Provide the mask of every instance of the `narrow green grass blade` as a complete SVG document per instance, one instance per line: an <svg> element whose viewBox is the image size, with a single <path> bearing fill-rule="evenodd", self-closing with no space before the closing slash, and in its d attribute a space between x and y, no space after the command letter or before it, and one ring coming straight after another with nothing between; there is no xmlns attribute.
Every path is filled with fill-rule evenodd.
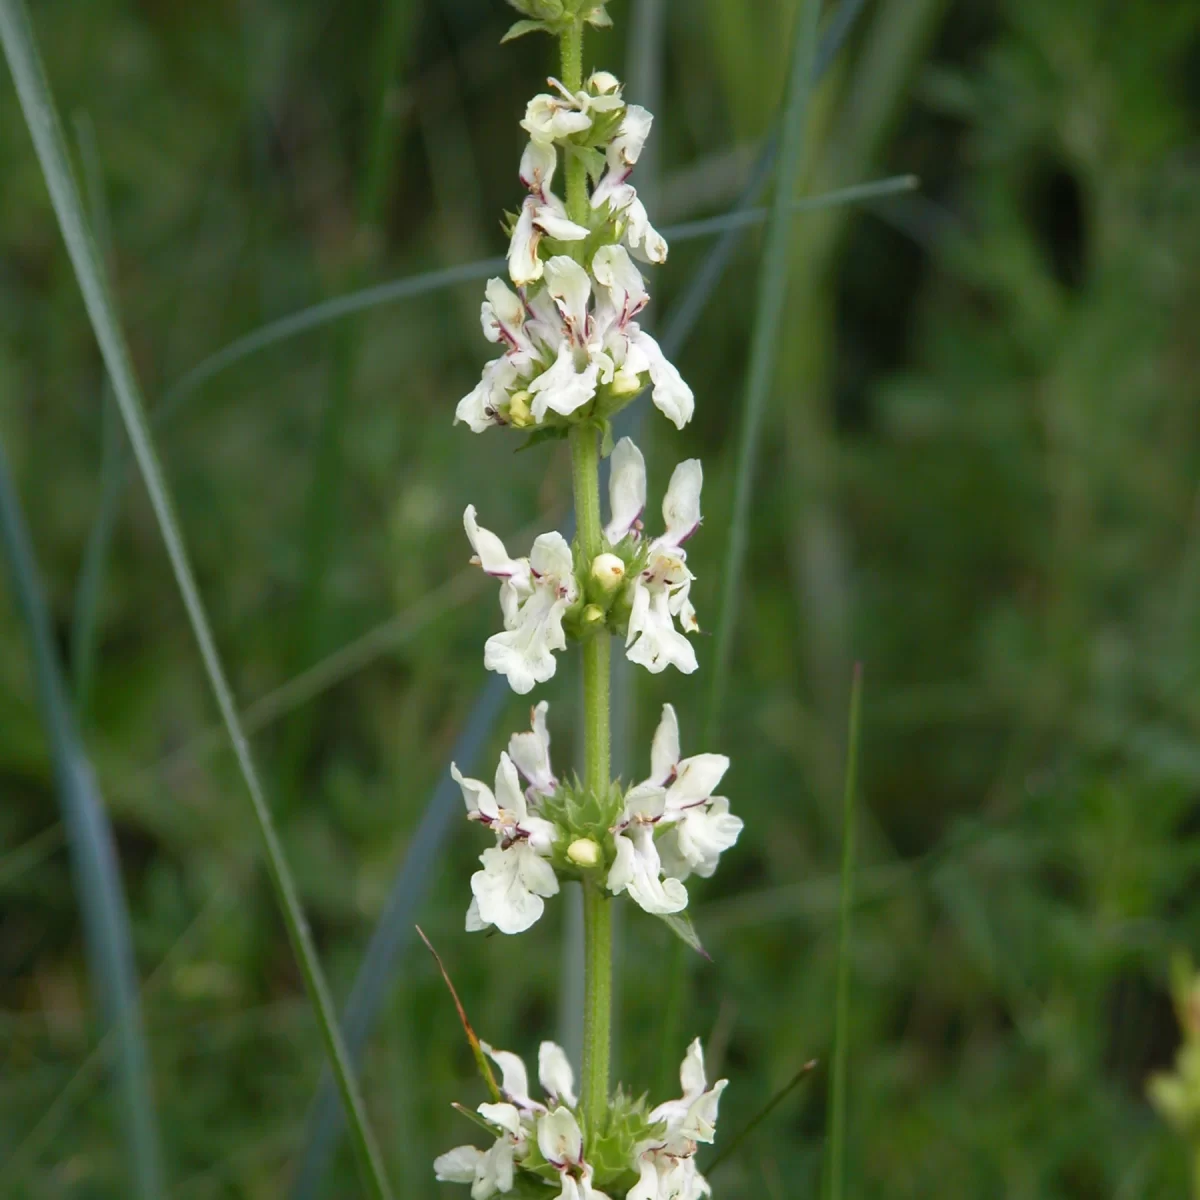
<svg viewBox="0 0 1200 1200"><path fill-rule="evenodd" d="M849 1032L850 978L852 954L852 920L854 894L856 815L863 681L862 665L857 663L854 671L850 702L843 809L843 833L835 1019L830 1095L830 1130L826 1176L826 1200L842 1200L845 1194L847 1075Z"/></svg>
<svg viewBox="0 0 1200 1200"><path fill-rule="evenodd" d="M881 199L915 190L919 185L918 177L911 175L901 175L847 187L793 201L787 208L791 214L806 213L837 206ZM697 220L676 226L670 231L670 241L677 242L697 239L723 233L729 230L751 228L764 222L770 217L770 210L763 208L751 208L743 210L735 210L715 217Z"/></svg>
<svg viewBox="0 0 1200 1200"><path fill-rule="evenodd" d="M813 86L820 0L801 0L795 19L796 24L782 130L774 201L763 248L756 315L737 456L735 490L728 546L724 564L721 603L716 632L705 741L711 745L717 731L725 677L728 670L739 597L738 584L746 557L748 516L762 426L774 378L788 282L790 228L789 211L804 152L809 99Z"/></svg>
<svg viewBox="0 0 1200 1200"><path fill-rule="evenodd" d="M740 1130L704 1169L706 1177L711 1176L725 1161L729 1160L753 1133L769 1116L815 1069L818 1064L815 1059L805 1063L783 1087L779 1089L756 1115Z"/></svg>
<svg viewBox="0 0 1200 1200"><path fill-rule="evenodd" d="M185 399L221 372L253 355L298 335L382 305L415 298L464 283L479 281L506 269L506 258L495 258L472 262L383 283L320 303L268 323L229 344L198 363L165 392L155 416L156 423L170 419Z"/></svg>
<svg viewBox="0 0 1200 1200"><path fill-rule="evenodd" d="M52 622L38 577L31 543L3 451L0 447L0 537L20 609L27 627L39 705L49 743L91 969L105 1023L116 1031L115 1068L118 1083L117 1104L128 1147L133 1193L142 1200L155 1200L165 1194L157 1118L151 1089L149 1057L144 1037L129 915L123 892L113 833L78 732L54 638Z"/></svg>
<svg viewBox="0 0 1200 1200"><path fill-rule="evenodd" d="M99 598L125 478L125 460L119 434L119 418L112 393L111 382L106 373L103 381L101 399L101 453L100 492L95 515L86 544L76 588L71 629L71 670L75 703L81 722L86 725L96 648ZM98 151L92 122L82 115L76 117L75 124L89 208L97 245L107 263L113 260L111 232Z"/></svg>
<svg viewBox="0 0 1200 1200"><path fill-rule="evenodd" d="M423 296L469 282L478 282L507 269L505 258L489 258L370 286L317 304L268 323L229 344L198 363L165 392L160 409L154 413L155 423L169 420L187 398L220 373L254 355L293 338L377 307ZM732 230L740 230L765 222L770 214L768 209L737 209L715 217L663 227L661 233L670 242L679 243L711 237ZM877 199L912 189L918 185L912 176L899 177L837 190L792 202L791 211L797 214L835 205Z"/></svg>
<svg viewBox="0 0 1200 1200"><path fill-rule="evenodd" d="M216 701L224 719L264 842L267 866L350 1121L364 1182L373 1196L382 1198L390 1195L378 1149L367 1126L363 1103L337 1025L334 1007L279 839L245 738L193 574L163 473L151 436L130 356L106 286L104 269L91 238L65 148L65 141L22 0L0 0L0 36L70 257L166 547Z"/></svg>

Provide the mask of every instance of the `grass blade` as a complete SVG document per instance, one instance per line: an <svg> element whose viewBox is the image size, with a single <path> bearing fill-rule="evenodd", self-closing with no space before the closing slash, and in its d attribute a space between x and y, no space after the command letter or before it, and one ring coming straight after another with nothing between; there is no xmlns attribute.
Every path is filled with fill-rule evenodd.
<svg viewBox="0 0 1200 1200"><path fill-rule="evenodd" d="M845 1193L845 1140L849 1027L849 1000L852 941L852 916L854 900L854 882L857 784L860 742L863 675L861 664L856 664L854 671L850 702L843 809L843 833L835 1019L830 1096L831 1127L827 1165L827 1200L842 1200Z"/></svg>
<svg viewBox="0 0 1200 1200"><path fill-rule="evenodd" d="M72 619L70 661L75 704L81 723L86 725L96 648L97 616L102 581L124 481L124 456L119 433L119 418L112 395L111 382L106 373L101 388L101 454L100 491L95 517L88 537L76 587ZM84 114L78 114L75 120L76 135L97 245L108 264L113 262L111 233L98 151L93 124Z"/></svg>
<svg viewBox="0 0 1200 1200"><path fill-rule="evenodd" d="M434 791L396 877L388 900L372 935L341 1021L345 1042L353 1061L358 1062L388 991L399 960L411 942L417 914L429 888L442 844L461 809L461 792L447 769ZM292 1200L313 1200L317 1195L341 1129L341 1119L329 1072L322 1076L306 1127L303 1156L297 1168L291 1193ZM475 763L510 694L506 679L493 675L476 700L449 758L467 771Z"/></svg>
<svg viewBox="0 0 1200 1200"><path fill-rule="evenodd" d="M160 409L155 415L156 421L169 419L186 398L214 377L242 360L293 337L355 314L386 304L419 297L450 287L481 280L506 269L504 257L472 262L383 283L328 300L268 323L229 344L197 364L164 393Z"/></svg>
<svg viewBox="0 0 1200 1200"><path fill-rule="evenodd" d="M503 1098L490 1065L484 1053L481 1042L471 1024L464 1007L450 976L440 956L418 924L415 931L430 952L449 991L481 1076L489 1090L494 1102L500 1103Z"/></svg>
<svg viewBox="0 0 1200 1200"><path fill-rule="evenodd" d="M732 1156L750 1136L766 1119L817 1067L817 1060L813 1059L805 1063L792 1077L766 1104L729 1142L705 1168L705 1175L710 1176L715 1170Z"/></svg>
<svg viewBox="0 0 1200 1200"><path fill-rule="evenodd" d="M27 626L39 706L47 734L90 963L104 1021L115 1030L119 1110L127 1142L134 1194L144 1200L152 1200L165 1194L158 1126L151 1089L149 1057L144 1037L129 915L122 887L113 833L77 730L60 661L55 646L52 623L38 577L31 543L4 454L0 447L0 536L22 615Z"/></svg>
<svg viewBox="0 0 1200 1200"><path fill-rule="evenodd" d="M739 598L738 584L746 555L748 516L761 431L774 377L788 281L790 227L789 208L803 158L809 98L813 87L819 0L802 0L797 12L789 81L781 134L776 190L763 250L756 315L737 457L735 492L723 578L706 727L706 744L712 743L717 730L725 675L728 669Z"/></svg>
<svg viewBox="0 0 1200 1200"><path fill-rule="evenodd" d="M918 177L911 175L900 175L836 190L792 201L788 207L789 213L794 214L816 211L835 206L876 200L913 191L919 186ZM675 242L697 239L733 230L749 228L763 223L770 217L770 209L757 207L735 210L715 217L698 220L675 226L671 233L671 240Z"/></svg>
<svg viewBox="0 0 1200 1200"><path fill-rule="evenodd" d="M267 867L305 982L351 1125L364 1182L375 1197L390 1196L379 1153L366 1122L363 1103L337 1025L333 1004L279 839L245 738L193 574L149 427L128 349L108 291L104 270L91 237L67 156L62 130L22 0L0 0L0 37L68 251L166 547L216 701L226 725L265 845Z"/></svg>

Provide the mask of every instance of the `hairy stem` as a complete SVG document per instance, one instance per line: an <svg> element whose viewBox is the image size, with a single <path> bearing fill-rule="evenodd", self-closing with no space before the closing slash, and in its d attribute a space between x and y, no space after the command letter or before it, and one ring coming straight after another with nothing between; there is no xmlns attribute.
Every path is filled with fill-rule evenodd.
<svg viewBox="0 0 1200 1200"><path fill-rule="evenodd" d="M565 150L566 202L569 218L577 223L586 224L589 203L586 184L586 165L580 157ZM567 90L574 93L581 89L583 77L582 64L583 29L582 22L576 20L568 32L561 37L562 81Z"/></svg>
<svg viewBox="0 0 1200 1200"><path fill-rule="evenodd" d="M599 878L584 881L585 1004L582 1073L582 1104L585 1132L595 1131L607 1106L612 1012L612 906ZM610 718L610 636L602 629L583 644L583 669L585 748L584 786L599 796L605 795L611 783ZM592 425L582 424L571 429L572 475L578 539L588 561L604 550L600 512L598 432ZM571 219L585 223L589 206L585 165L581 159L568 155L566 165L566 203ZM582 86L582 23L577 21L562 38L562 76L565 87L574 93Z"/></svg>

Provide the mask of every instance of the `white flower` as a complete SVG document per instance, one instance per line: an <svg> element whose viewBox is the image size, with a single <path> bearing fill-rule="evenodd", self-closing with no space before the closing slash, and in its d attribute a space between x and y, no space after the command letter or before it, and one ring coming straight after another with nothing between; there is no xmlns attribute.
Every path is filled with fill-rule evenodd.
<svg viewBox="0 0 1200 1200"><path fill-rule="evenodd" d="M530 1096L527 1070L522 1059L512 1052L497 1050L481 1040L480 1044L481 1048L501 1070L502 1078L500 1090L507 1102L521 1112L533 1114L546 1112L545 1106L533 1100Z"/></svg>
<svg viewBox="0 0 1200 1200"><path fill-rule="evenodd" d="M480 822L495 832L498 844L481 855L482 870L472 876L471 885L474 898L467 912L467 930L475 931L494 925L507 935L523 932L536 922L544 910L543 897L555 896L559 889L556 875L548 860L556 834L554 824L529 813L514 764L508 755L502 752L495 779L495 793L479 780L463 777L454 763L451 767L452 777L460 784L470 819Z"/></svg>
<svg viewBox="0 0 1200 1200"><path fill-rule="evenodd" d="M694 1153L672 1153L668 1146L643 1153L638 1159L639 1181L627 1194L627 1200L693 1200L712 1195L710 1187L695 1165Z"/></svg>
<svg viewBox="0 0 1200 1200"><path fill-rule="evenodd" d="M567 1108L561 1106L537 1120L537 1145L548 1164L560 1172L561 1188L558 1200L607 1200L605 1194L592 1187L593 1169L584 1159L582 1133L575 1117Z"/></svg>
<svg viewBox="0 0 1200 1200"><path fill-rule="evenodd" d="M666 358L657 341L635 324L630 327L629 336L631 348L640 354L644 360L653 386L652 397L654 404L678 429L682 429L691 419L694 412L694 394L672 363Z"/></svg>
<svg viewBox="0 0 1200 1200"><path fill-rule="evenodd" d="M723 755L707 753L681 760L677 717L672 705L666 704L653 742L651 775L645 785L665 788L664 822L670 826L659 840L658 847L666 874L683 881L693 872L704 878L710 877L716 869L721 854L735 844L743 827L743 821L729 812L729 800L712 794L729 768L729 759Z"/></svg>
<svg viewBox="0 0 1200 1200"><path fill-rule="evenodd" d="M435 1177L438 1181L471 1184L471 1200L487 1200L498 1193L506 1193L513 1188L515 1151L508 1134L497 1139L490 1151L484 1152L471 1145L460 1146L438 1157L434 1163Z"/></svg>
<svg viewBox="0 0 1200 1200"><path fill-rule="evenodd" d="M508 753L514 764L529 784L525 795L531 799L543 796L551 796L557 791L558 782L553 773L550 757L550 738L546 721L548 703L544 700L531 709L531 731L513 734L509 742Z"/></svg>
<svg viewBox="0 0 1200 1200"><path fill-rule="evenodd" d="M456 406L455 423L465 422L473 432L480 433L492 426L504 423L503 410L507 407L512 390L518 379L518 370L508 356L491 361L485 366L480 383Z"/></svg>
<svg viewBox="0 0 1200 1200"><path fill-rule="evenodd" d="M645 566L631 581L630 608L626 649L628 659L657 674L672 664L685 673L693 673L698 667L695 651L683 633L675 628L676 618L683 630L694 631L699 627L689 596L693 575L687 567L683 544L700 524L700 496L703 476L700 460L691 459L676 466L662 508L666 532L649 545ZM614 459L620 449L622 453L614 465L610 494L612 517L607 531L611 543L616 535L625 536L637 521L635 507L645 500L644 461L632 443L614 448Z"/></svg>
<svg viewBox="0 0 1200 1200"><path fill-rule="evenodd" d="M697 1038L689 1047L681 1068L682 1098L659 1106L649 1114L651 1121L666 1123L663 1136L635 1147L634 1167L639 1173L639 1181L628 1193L627 1200L694 1200L711 1195L711 1189L694 1163L698 1142L711 1142L714 1137L720 1096L728 1082L722 1079L712 1089L707 1088L701 1044Z"/></svg>
<svg viewBox="0 0 1200 1200"><path fill-rule="evenodd" d="M638 525L646 503L646 474L644 456L631 438L624 437L615 446L610 457L609 497L610 503L610 521L603 531L609 544L615 547Z"/></svg>
<svg viewBox="0 0 1200 1200"><path fill-rule="evenodd" d="M551 367L529 385L534 420L541 423L549 410L567 416L593 399L599 383L611 382L614 369L612 361L601 345L592 340L593 324L588 306L592 291L591 279L582 266L567 256L554 256L545 265L545 290L542 296L548 297L552 308L543 303L538 307L535 332L546 344L555 346L556 357Z"/></svg>
<svg viewBox="0 0 1200 1200"><path fill-rule="evenodd" d="M495 777L495 793L480 781L462 776L455 764L451 764L452 777L460 785L468 811L468 818L480 822L495 832L499 842L510 843L525 840L539 853L549 855L555 835L553 823L529 814L525 796L520 787L516 768L508 753L502 753Z"/></svg>
<svg viewBox="0 0 1200 1200"><path fill-rule="evenodd" d="M471 1146L460 1146L435 1159L434 1168L438 1181L471 1183L473 1200L486 1200L494 1194L509 1192L514 1186L514 1166L528 1154L530 1137L535 1137L544 1157L563 1174L561 1196L571 1200L608 1200L603 1194L591 1188L592 1168L584 1161L582 1135L576 1120L565 1105L575 1107L574 1076L563 1048L548 1040L539 1046L539 1080L554 1110L530 1098L527 1072L521 1057L480 1042L481 1049L500 1068L502 1102L481 1104L476 1111L499 1132L496 1143L486 1152Z"/></svg>
<svg viewBox="0 0 1200 1200"><path fill-rule="evenodd" d="M653 403L681 430L693 416L694 395L675 367L666 358L657 341L632 319L648 304L649 297L640 272L623 246L609 245L600 248L593 258L592 271L602 290L594 318L593 340L601 340L615 367L614 389L621 393L641 390L641 376L648 373L653 387Z"/></svg>
<svg viewBox="0 0 1200 1200"><path fill-rule="evenodd" d="M528 144L521 161L520 176L529 192L514 227L508 257L509 273L514 283L521 286L535 282L543 276L543 265L538 253L541 237L546 236L561 241L577 241L587 238L589 230L570 220L562 200L550 190L557 163L557 152L553 145L535 139Z"/></svg>
<svg viewBox="0 0 1200 1200"><path fill-rule="evenodd" d="M551 1041L543 1041L539 1048L539 1081L552 1104L564 1103L573 1108L577 1102L574 1090L574 1073L565 1052L562 1047Z"/></svg>
<svg viewBox="0 0 1200 1200"><path fill-rule="evenodd" d="M649 222L648 214L635 189L627 181L648 137L653 119L650 113L640 106L629 105L616 136L606 151L606 173L593 193L591 203L594 209L601 210L607 205L610 212L624 223L623 239L635 255L645 261L655 263L665 262L668 252L667 243Z"/></svg>
<svg viewBox="0 0 1200 1200"><path fill-rule="evenodd" d="M554 675L557 666L552 652L566 648L563 617L580 596L570 546L558 532L538 536L528 559L511 559L497 535L478 526L474 507L469 505L464 514L464 526L476 554L476 560L485 572L501 580L500 601L505 620L505 632L491 636L485 646L485 668L506 675L512 688L519 694L525 694Z"/></svg>
<svg viewBox="0 0 1200 1200"><path fill-rule="evenodd" d="M513 231L508 258L509 272L513 282L519 286L530 284L542 278L544 268L538 252L541 239L544 235L559 241L578 241L586 239L589 233L587 229L569 219L562 201L548 191L544 198L532 195L526 198Z"/></svg>
<svg viewBox="0 0 1200 1200"><path fill-rule="evenodd" d="M485 1200L498 1193L507 1193L513 1189L515 1160L527 1152L527 1134L517 1108L510 1104L482 1104L477 1110L486 1121L498 1127L498 1136L491 1149L485 1152L469 1145L459 1146L434 1160L435 1179L446 1182L469 1183L473 1200Z"/></svg>
<svg viewBox="0 0 1200 1200"><path fill-rule="evenodd" d="M539 919L544 910L543 897L553 897L560 890L552 865L537 853L528 842L520 841L507 848L498 847L487 850L479 857L484 869L472 875L471 884L474 899L467 912L466 930L476 933L494 924L502 933L513 935L526 931Z"/></svg>
<svg viewBox="0 0 1200 1200"><path fill-rule="evenodd" d="M599 96L611 97L616 92L618 101L620 104L620 93L622 86L618 78L610 72L597 69L589 78L586 85L589 92Z"/></svg>
<svg viewBox="0 0 1200 1200"><path fill-rule="evenodd" d="M719 1080L710 1090L707 1086L702 1045L698 1037L690 1045L681 1066L680 1078L683 1095L679 1100L669 1101L652 1110L649 1120L666 1122L668 1140L679 1138L695 1142L711 1143L714 1139L720 1098L729 1080Z"/></svg>
<svg viewBox="0 0 1200 1200"><path fill-rule="evenodd" d="M538 1148L549 1164L560 1170L580 1166L583 1156L582 1133L574 1115L566 1108L560 1106L539 1120L537 1131Z"/></svg>
<svg viewBox="0 0 1200 1200"><path fill-rule="evenodd" d="M550 83L558 89L559 95L543 93L534 96L528 103L525 118L519 123L535 142L545 145L585 132L591 128L592 119L586 110L588 98L585 92L573 96L558 81L551 79Z"/></svg>
<svg viewBox="0 0 1200 1200"><path fill-rule="evenodd" d="M665 915L682 911L688 904L688 894L682 883L672 878L662 879L662 865L655 841L655 826L664 818L666 794L664 788L643 784L629 790L621 820L614 828L616 856L607 879L607 888L616 895L626 890L631 898L648 913Z"/></svg>

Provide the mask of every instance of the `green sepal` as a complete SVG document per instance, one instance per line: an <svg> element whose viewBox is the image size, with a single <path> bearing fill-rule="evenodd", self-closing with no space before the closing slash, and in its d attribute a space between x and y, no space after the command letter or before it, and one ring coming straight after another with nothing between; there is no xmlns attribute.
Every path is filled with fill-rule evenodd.
<svg viewBox="0 0 1200 1200"><path fill-rule="evenodd" d="M574 142L567 142L562 147L568 155L583 162L592 181L596 184L604 172L606 165L606 159L595 146L598 142L593 129L587 133L587 144L581 144Z"/></svg>
<svg viewBox="0 0 1200 1200"><path fill-rule="evenodd" d="M659 919L683 942L702 956L711 962L711 958L701 942L689 915L685 911L680 913L659 915Z"/></svg>
<svg viewBox="0 0 1200 1200"><path fill-rule="evenodd" d="M626 107L623 106L594 116L592 125L587 132L585 144L590 147L606 147L617 135L626 114ZM607 164L604 155L594 150L598 163L598 172L588 171L597 182L600 175Z"/></svg>
<svg viewBox="0 0 1200 1200"><path fill-rule="evenodd" d="M602 459L606 459L612 454L614 447L613 431L611 421L604 419L600 419L597 423L601 437L601 447L600 451Z"/></svg>
<svg viewBox="0 0 1200 1200"><path fill-rule="evenodd" d="M588 1161L594 1170L596 1183L599 1187L623 1193L636 1184L638 1176L632 1165L635 1161L634 1150L638 1144L654 1140L665 1135L665 1123L650 1121L647 1110L647 1099L645 1095L634 1100L619 1087L610 1104L599 1128L590 1134L587 1153Z"/></svg>
<svg viewBox="0 0 1200 1200"><path fill-rule="evenodd" d="M619 820L624 808L624 787L619 781L612 783L604 794L599 796L584 787L576 775L563 783L555 794L541 801L538 815L554 824L557 832L551 861L560 877L582 878L586 875L606 874L615 858L615 845L611 829ZM573 841L590 838L601 848L601 860L593 868L581 868L567 857L567 850Z"/></svg>

